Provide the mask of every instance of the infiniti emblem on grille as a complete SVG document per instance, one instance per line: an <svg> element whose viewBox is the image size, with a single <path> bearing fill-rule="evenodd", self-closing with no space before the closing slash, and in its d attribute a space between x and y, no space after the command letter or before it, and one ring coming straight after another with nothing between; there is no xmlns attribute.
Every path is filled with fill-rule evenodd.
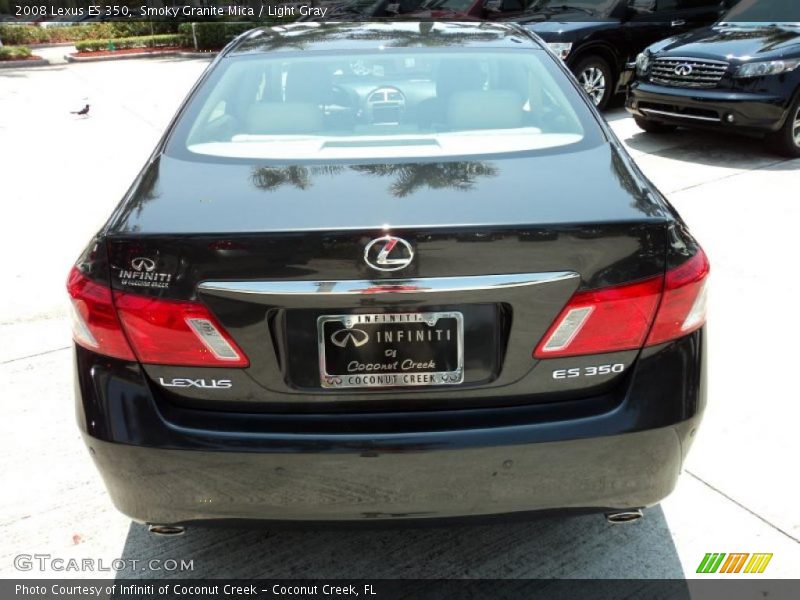
<svg viewBox="0 0 800 600"><path fill-rule="evenodd" d="M410 243L401 238L387 235L370 241L365 248L364 255L364 259L367 264L374 269L382 271L394 271L402 269L410 265L414 257L414 252Z"/></svg>
<svg viewBox="0 0 800 600"><path fill-rule="evenodd" d="M350 343L355 347L361 347L369 341L369 334L365 331L358 329L341 329L331 334L331 342L336 346L344 348Z"/></svg>
<svg viewBox="0 0 800 600"><path fill-rule="evenodd" d="M675 67L674 72L676 75L685 77L691 75L693 72L693 66L687 63L683 63Z"/></svg>

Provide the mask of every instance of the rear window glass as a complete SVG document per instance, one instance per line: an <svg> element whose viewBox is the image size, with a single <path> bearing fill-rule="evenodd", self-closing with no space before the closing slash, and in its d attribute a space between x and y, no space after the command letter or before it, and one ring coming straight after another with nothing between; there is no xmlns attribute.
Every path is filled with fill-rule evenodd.
<svg viewBox="0 0 800 600"><path fill-rule="evenodd" d="M581 142L586 137L585 124L576 113L575 90L569 88L564 77L543 51L418 51L402 49L346 54L277 54L226 58L192 101L177 131L181 146L192 154L232 158L293 160L324 159L419 158L507 153L565 146Z"/></svg>

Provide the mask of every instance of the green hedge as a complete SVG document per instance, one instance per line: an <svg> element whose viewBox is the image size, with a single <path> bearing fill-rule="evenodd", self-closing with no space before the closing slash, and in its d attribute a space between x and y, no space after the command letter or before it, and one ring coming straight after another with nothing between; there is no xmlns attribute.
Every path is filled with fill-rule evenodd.
<svg viewBox="0 0 800 600"><path fill-rule="evenodd" d="M31 56L31 50L26 46L5 46L0 47L0 60L17 60L27 58Z"/></svg>
<svg viewBox="0 0 800 600"><path fill-rule="evenodd" d="M108 39L160 34L177 33L177 23L143 22L114 22L112 23L98 23L86 25L51 27L44 28L32 25L18 25L0 24L0 39L5 44L33 44L69 42L96 39Z"/></svg>
<svg viewBox="0 0 800 600"><path fill-rule="evenodd" d="M218 50L222 48L234 38L244 32L259 26L255 23L225 22L199 22L194 24L198 50ZM192 23L181 23L178 28L179 32L187 37L189 45L193 46Z"/></svg>
<svg viewBox="0 0 800 600"><path fill-rule="evenodd" d="M107 39L89 40L75 43L77 52L88 52L103 51L111 49L151 48L175 46L184 46L186 41L185 37L180 34L161 34L163 35L141 36L125 38Z"/></svg>

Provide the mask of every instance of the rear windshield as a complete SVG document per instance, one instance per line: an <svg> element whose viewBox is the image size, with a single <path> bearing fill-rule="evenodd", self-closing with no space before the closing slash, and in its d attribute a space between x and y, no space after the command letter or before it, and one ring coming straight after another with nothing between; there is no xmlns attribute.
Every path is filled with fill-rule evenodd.
<svg viewBox="0 0 800 600"><path fill-rule="evenodd" d="M196 155L233 158L294 160L339 159L416 158L498 154L568 146L582 142L594 124L587 109L550 56L541 50L475 51L386 49L372 53L332 54L307 53L240 56L224 59L188 106L169 148Z"/></svg>

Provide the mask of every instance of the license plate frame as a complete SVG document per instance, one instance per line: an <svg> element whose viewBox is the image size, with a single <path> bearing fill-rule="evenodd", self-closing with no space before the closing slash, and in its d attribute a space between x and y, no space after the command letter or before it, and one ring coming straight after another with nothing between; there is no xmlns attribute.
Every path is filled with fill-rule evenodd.
<svg viewBox="0 0 800 600"><path fill-rule="evenodd" d="M436 311L432 312L405 312L320 315L317 319L317 334L320 382L322 389L375 389L405 387L427 387L457 385L464 382L464 314L457 311ZM455 351L455 360L445 360L447 368L440 370L434 365L430 370L411 369L405 370L401 367L407 353L397 356L399 352L396 348L386 348L395 351L395 357L384 355L385 362L367 364L389 365L393 362L397 363L396 368L345 373L328 373L329 344L353 352L369 343L372 339L371 330L387 331L379 326L414 326L413 331L422 331L424 338L436 331L435 327L442 319L455 321L455 335L451 334L448 340L436 340L437 344L444 344L447 351ZM326 324L340 322L342 327L326 339ZM426 361L416 357L412 361L418 365ZM432 356L427 360L438 361L439 356ZM335 343L332 338L334 334L339 334ZM445 344L456 344L448 349Z"/></svg>

